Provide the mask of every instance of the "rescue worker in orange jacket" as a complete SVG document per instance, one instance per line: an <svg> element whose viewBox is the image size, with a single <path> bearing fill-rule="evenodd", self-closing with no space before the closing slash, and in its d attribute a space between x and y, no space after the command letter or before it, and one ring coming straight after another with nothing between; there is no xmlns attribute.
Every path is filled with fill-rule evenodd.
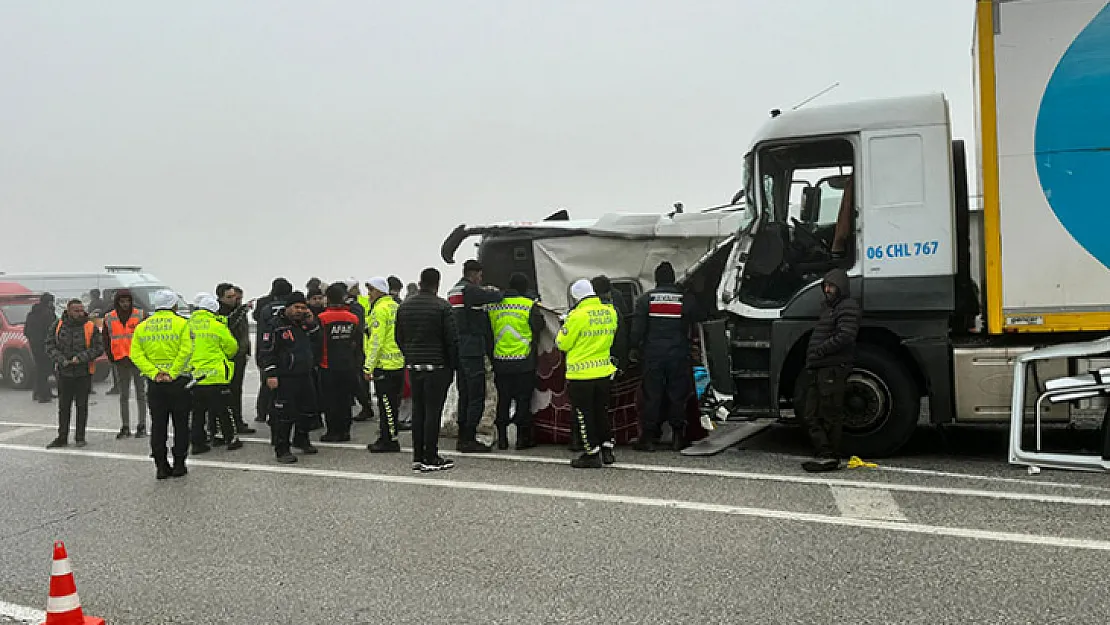
<svg viewBox="0 0 1110 625"><path fill-rule="evenodd" d="M121 429L115 438L120 439L130 437L130 410L129 403L131 385L135 386L138 415L134 436L140 438L146 436L146 423L147 411L145 386L142 382L140 373L131 360L130 353L133 334L135 329L144 318L143 311L133 306L133 298L129 289L119 289L114 296L112 309L105 315L102 329L105 352L115 371L120 404Z"/></svg>

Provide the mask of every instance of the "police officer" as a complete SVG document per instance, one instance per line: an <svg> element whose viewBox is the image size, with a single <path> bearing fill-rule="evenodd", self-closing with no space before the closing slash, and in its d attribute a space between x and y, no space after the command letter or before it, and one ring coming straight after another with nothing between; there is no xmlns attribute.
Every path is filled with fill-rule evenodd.
<svg viewBox="0 0 1110 625"><path fill-rule="evenodd" d="M490 334L489 318L484 307L501 301L503 296L497 289L481 287L483 275L482 265L475 259L464 262L462 279L448 292L448 300L454 313L459 337L459 369L457 379L459 399L458 415L459 427L458 451L466 453L481 453L490 451L490 447L476 441L477 429L484 411L485 395L485 358L489 350L487 338Z"/></svg>
<svg viewBox="0 0 1110 625"><path fill-rule="evenodd" d="M189 446L189 427L190 395L186 387L187 380L184 375L193 352L193 341L188 321L175 313L177 294L168 290L160 290L151 295L151 302L156 311L135 328L130 353L131 360L147 381L148 406L151 413L151 449L157 471L157 479L187 475L185 462ZM172 418L174 428L173 463L172 470L167 460L168 425Z"/></svg>
<svg viewBox="0 0 1110 625"><path fill-rule="evenodd" d="M368 280L368 299L370 306L370 335L364 366L364 375L367 380L373 380L378 399L380 432L378 440L368 446L371 453L400 452L401 448L398 439L398 417L404 385L404 358L395 340L395 327L398 304L389 294L388 280L379 276Z"/></svg>
<svg viewBox="0 0 1110 625"><path fill-rule="evenodd" d="M616 371L611 355L612 345L617 329L616 310L598 299L589 280L579 280L571 286L571 296L576 302L556 339L557 348L565 353L568 390L584 452L570 463L573 468L599 468L604 464L614 464L615 458L612 447L601 444L612 439L608 418L608 404L611 378Z"/></svg>
<svg viewBox="0 0 1110 625"><path fill-rule="evenodd" d="M302 292L293 292L287 299L281 316L273 328L263 333L260 348L263 383L271 391L273 398L271 413L272 440L278 462L285 464L298 462L291 452L290 438L292 434L292 445L307 454L315 454L318 450L311 444L308 434L315 407L311 374L314 366L312 341L319 329Z"/></svg>
<svg viewBox="0 0 1110 625"><path fill-rule="evenodd" d="M631 340L632 351L644 359L643 389L644 401L640 424L641 434L634 448L641 451L654 451L656 442L661 434L661 408L665 401L667 407L667 418L674 435L672 448L677 451L685 447L685 431L687 402L693 390L692 365L690 361L690 334L694 325L705 319L692 295L685 294L676 286L675 273L671 263L664 261L655 270L656 288L646 293L638 300L634 315Z"/></svg>
<svg viewBox="0 0 1110 625"><path fill-rule="evenodd" d="M194 344L190 365L195 386L192 393L193 407L191 430L192 452L195 455L211 451L205 423L209 417L219 427L228 450L234 450L242 447L232 413L232 392L230 386L234 365L231 360L238 352L238 344L217 314L220 304L214 295L203 293L196 298L196 307L188 321ZM211 432L213 439L216 427Z"/></svg>
<svg viewBox="0 0 1110 625"><path fill-rule="evenodd" d="M328 307L318 315L321 339L320 359L318 364L326 426L326 433L319 438L324 442L350 442L352 402L359 389L359 380L362 361L362 337L359 330L363 322L352 312L346 302L346 285L338 282L328 286L326 293Z"/></svg>
<svg viewBox="0 0 1110 625"><path fill-rule="evenodd" d="M540 334L545 324L542 315L532 299L523 295L529 291L529 280L524 274L514 273L510 279L502 301L488 306L493 339L493 368L498 396L497 409L498 448L502 450L508 449L507 428L510 422L510 409L515 402L515 415L512 420L516 427L516 449L521 450L535 447L533 432L533 418L531 402L535 384L536 359L535 354L535 340Z"/></svg>

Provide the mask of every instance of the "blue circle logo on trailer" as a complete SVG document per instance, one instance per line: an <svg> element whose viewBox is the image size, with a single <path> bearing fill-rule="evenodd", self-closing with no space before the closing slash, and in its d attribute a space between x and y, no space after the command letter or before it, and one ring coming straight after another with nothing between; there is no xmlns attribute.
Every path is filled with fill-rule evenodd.
<svg viewBox="0 0 1110 625"><path fill-rule="evenodd" d="M1042 97L1036 122L1035 137L1036 168L1044 195L1060 222L1076 241L1106 267L1110 269L1110 6L1106 6L1075 38L1055 68Z"/></svg>

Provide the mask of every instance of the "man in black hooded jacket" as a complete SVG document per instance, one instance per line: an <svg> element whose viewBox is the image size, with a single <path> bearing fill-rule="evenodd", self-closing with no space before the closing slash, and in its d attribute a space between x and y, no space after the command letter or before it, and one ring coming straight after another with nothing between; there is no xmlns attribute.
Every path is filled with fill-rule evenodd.
<svg viewBox="0 0 1110 625"><path fill-rule="evenodd" d="M53 328L57 321L57 316L55 312L55 297L50 293L44 293L28 314L24 328L24 334L30 345L34 362L34 382L32 395L33 399L41 403L48 403L52 401L53 396L49 383L49 378L53 369L53 364L46 352L45 345L48 332Z"/></svg>
<svg viewBox="0 0 1110 625"><path fill-rule="evenodd" d="M857 302L851 298L848 277L844 270L838 268L827 272L822 285L825 296L824 305L808 344L806 359L809 381L804 402L803 419L815 450L815 459L803 462L803 468L810 472L833 471L839 469L840 447L846 382L854 361L856 341L860 326L861 311Z"/></svg>
<svg viewBox="0 0 1110 625"><path fill-rule="evenodd" d="M227 326L238 345L238 350L232 359L234 367L230 386L232 394L232 414L239 434L255 433L254 429L249 427L243 418L242 401L242 393L247 361L251 353L251 343L249 335L249 320L247 316L250 312L246 306L241 303L241 290L229 283L222 283L216 287L216 295L219 301L219 314L227 319Z"/></svg>
<svg viewBox="0 0 1110 625"><path fill-rule="evenodd" d="M259 299L253 314L256 325L256 345L261 345L263 335L277 325L281 320L283 316L287 298L294 292L290 281L280 277L273 280L270 294ZM266 422L272 401L272 393L263 379L256 402L256 422ZM262 370L261 355L261 349L256 356L256 365Z"/></svg>

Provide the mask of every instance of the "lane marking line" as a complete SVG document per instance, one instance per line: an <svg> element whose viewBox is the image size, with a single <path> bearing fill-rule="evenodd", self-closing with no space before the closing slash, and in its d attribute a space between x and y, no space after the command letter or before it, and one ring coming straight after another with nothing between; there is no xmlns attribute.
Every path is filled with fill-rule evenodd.
<svg viewBox="0 0 1110 625"><path fill-rule="evenodd" d="M29 428L25 427L2 432L0 432L0 441L4 441L13 439L39 430L36 428Z"/></svg>
<svg viewBox="0 0 1110 625"><path fill-rule="evenodd" d="M753 472L664 465L625 463L617 462L611 469L640 472L780 483L835 487L850 487L930 495L955 496L1046 504L1060 504L1093 507L1110 507L1110 498L1090 497L1079 497L1010 491L1000 491L906 484L878 481L855 480L846 478L824 477ZM441 455L476 460L519 462L566 466L570 459L497 453L481 454L465 454L443 450ZM353 443L331 443L313 442L316 447L365 451L365 445ZM269 445L270 440L254 437L240 437L245 442ZM55 429L52 425L27 423L21 425L43 429ZM86 428L91 432L114 433L118 430L103 428ZM402 453L411 453L411 448L402 448ZM0 426L17 424L10 422L0 422Z"/></svg>
<svg viewBox="0 0 1110 625"><path fill-rule="evenodd" d="M42 623L46 619L46 614L44 611L11 603L0 601L0 615L9 618L24 622L29 625Z"/></svg>
<svg viewBox="0 0 1110 625"><path fill-rule="evenodd" d="M839 487L831 487L833 496L842 516L846 517L864 519L874 519L894 521L907 521L906 517L902 512L889 491Z"/></svg>
<svg viewBox="0 0 1110 625"><path fill-rule="evenodd" d="M548 488L449 480L440 478L391 475L273 465L264 465L206 460L189 460L194 466L264 473L294 475L393 484L402 484L456 490L542 497L548 498L699 512L825 525L889 531L911 534L1096 551L1110 551L1110 541L1030 534L846 517L693 501ZM45 449L23 445L0 443L0 449L32 453L152 463L148 456L81 450Z"/></svg>

